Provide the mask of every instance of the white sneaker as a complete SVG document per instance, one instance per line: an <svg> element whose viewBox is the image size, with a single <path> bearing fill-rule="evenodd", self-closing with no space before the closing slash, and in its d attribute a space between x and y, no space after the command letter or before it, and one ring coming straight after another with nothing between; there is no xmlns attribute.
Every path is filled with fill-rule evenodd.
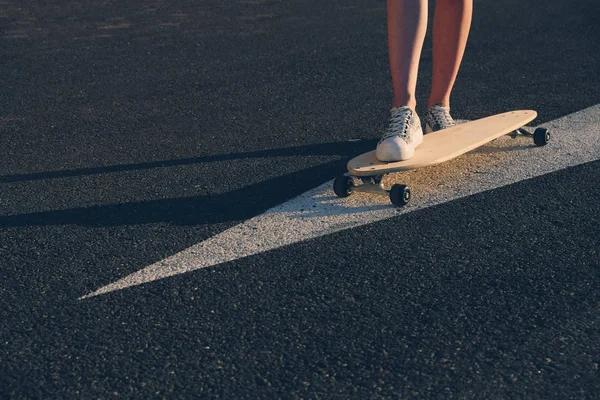
<svg viewBox="0 0 600 400"><path fill-rule="evenodd" d="M431 107L426 115L426 133L429 133L449 128L457 124L455 122L450 115L450 108L446 107L445 108L442 104L438 104Z"/></svg>
<svg viewBox="0 0 600 400"><path fill-rule="evenodd" d="M386 162L401 161L409 159L413 157L415 153L415 148L423 142L423 132L419 118L413 110L408 107L403 106L397 108L395 107L391 109L391 115L389 127L378 144L376 150L376 156L379 161Z"/></svg>

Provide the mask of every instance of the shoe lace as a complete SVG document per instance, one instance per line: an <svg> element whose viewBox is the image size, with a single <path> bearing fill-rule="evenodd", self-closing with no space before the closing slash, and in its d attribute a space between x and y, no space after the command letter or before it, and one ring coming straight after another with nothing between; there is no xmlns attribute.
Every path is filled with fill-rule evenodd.
<svg viewBox="0 0 600 400"><path fill-rule="evenodd" d="M390 123L388 129L384 135L383 139L393 136L398 135L401 137L407 137L407 134L409 126L409 122L412 116L412 111L408 108L393 108L391 114Z"/></svg>

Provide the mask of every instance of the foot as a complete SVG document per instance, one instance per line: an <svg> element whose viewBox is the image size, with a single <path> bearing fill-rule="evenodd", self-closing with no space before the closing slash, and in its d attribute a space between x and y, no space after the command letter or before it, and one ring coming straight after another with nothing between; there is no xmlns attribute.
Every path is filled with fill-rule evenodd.
<svg viewBox="0 0 600 400"><path fill-rule="evenodd" d="M415 153L415 148L422 143L423 137L423 132L419 118L413 110L408 107L403 106L392 108L389 127L378 144L376 150L376 156L379 161L386 162L390 162L406 160L412 158Z"/></svg>
<svg viewBox="0 0 600 400"><path fill-rule="evenodd" d="M429 133L449 128L457 124L455 122L450 115L450 107L445 107L441 104L438 104L431 107L428 112L425 119L426 121L426 132Z"/></svg>

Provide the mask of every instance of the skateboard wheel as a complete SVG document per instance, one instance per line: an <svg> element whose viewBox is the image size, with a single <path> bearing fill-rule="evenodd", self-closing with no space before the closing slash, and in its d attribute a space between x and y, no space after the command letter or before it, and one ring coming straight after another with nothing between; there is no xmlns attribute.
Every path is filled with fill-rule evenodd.
<svg viewBox="0 0 600 400"><path fill-rule="evenodd" d="M409 203L411 196L411 192L410 188L406 185L398 184L394 184L390 191L390 199L393 204L398 207L401 207Z"/></svg>
<svg viewBox="0 0 600 400"><path fill-rule="evenodd" d="M544 128L536 128L534 132L534 141L535 145L539 146L543 146L547 144L549 142L550 138L550 134L548 129Z"/></svg>
<svg viewBox="0 0 600 400"><path fill-rule="evenodd" d="M354 184L352 177L346 175L342 175L337 177L334 181L333 189L335 194L339 197L343 198L347 197L351 194L351 190Z"/></svg>

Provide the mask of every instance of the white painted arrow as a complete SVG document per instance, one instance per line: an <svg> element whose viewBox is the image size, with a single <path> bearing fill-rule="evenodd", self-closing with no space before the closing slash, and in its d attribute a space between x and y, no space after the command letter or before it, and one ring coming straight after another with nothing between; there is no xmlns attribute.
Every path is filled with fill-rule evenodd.
<svg viewBox="0 0 600 400"><path fill-rule="evenodd" d="M83 299L238 259L342 230L359 226L510 184L576 165L600 159L600 104L543 125L551 130L551 140L547 146L539 148L534 146L531 139L525 137L514 139L503 137L490 144L445 163L430 167L391 175L383 182L395 181L409 184L413 189L413 197L410 204L401 209L391 206L388 197L357 193L345 199L336 198L332 190L332 182L328 182L262 214L161 261L157 262L81 298Z"/></svg>

